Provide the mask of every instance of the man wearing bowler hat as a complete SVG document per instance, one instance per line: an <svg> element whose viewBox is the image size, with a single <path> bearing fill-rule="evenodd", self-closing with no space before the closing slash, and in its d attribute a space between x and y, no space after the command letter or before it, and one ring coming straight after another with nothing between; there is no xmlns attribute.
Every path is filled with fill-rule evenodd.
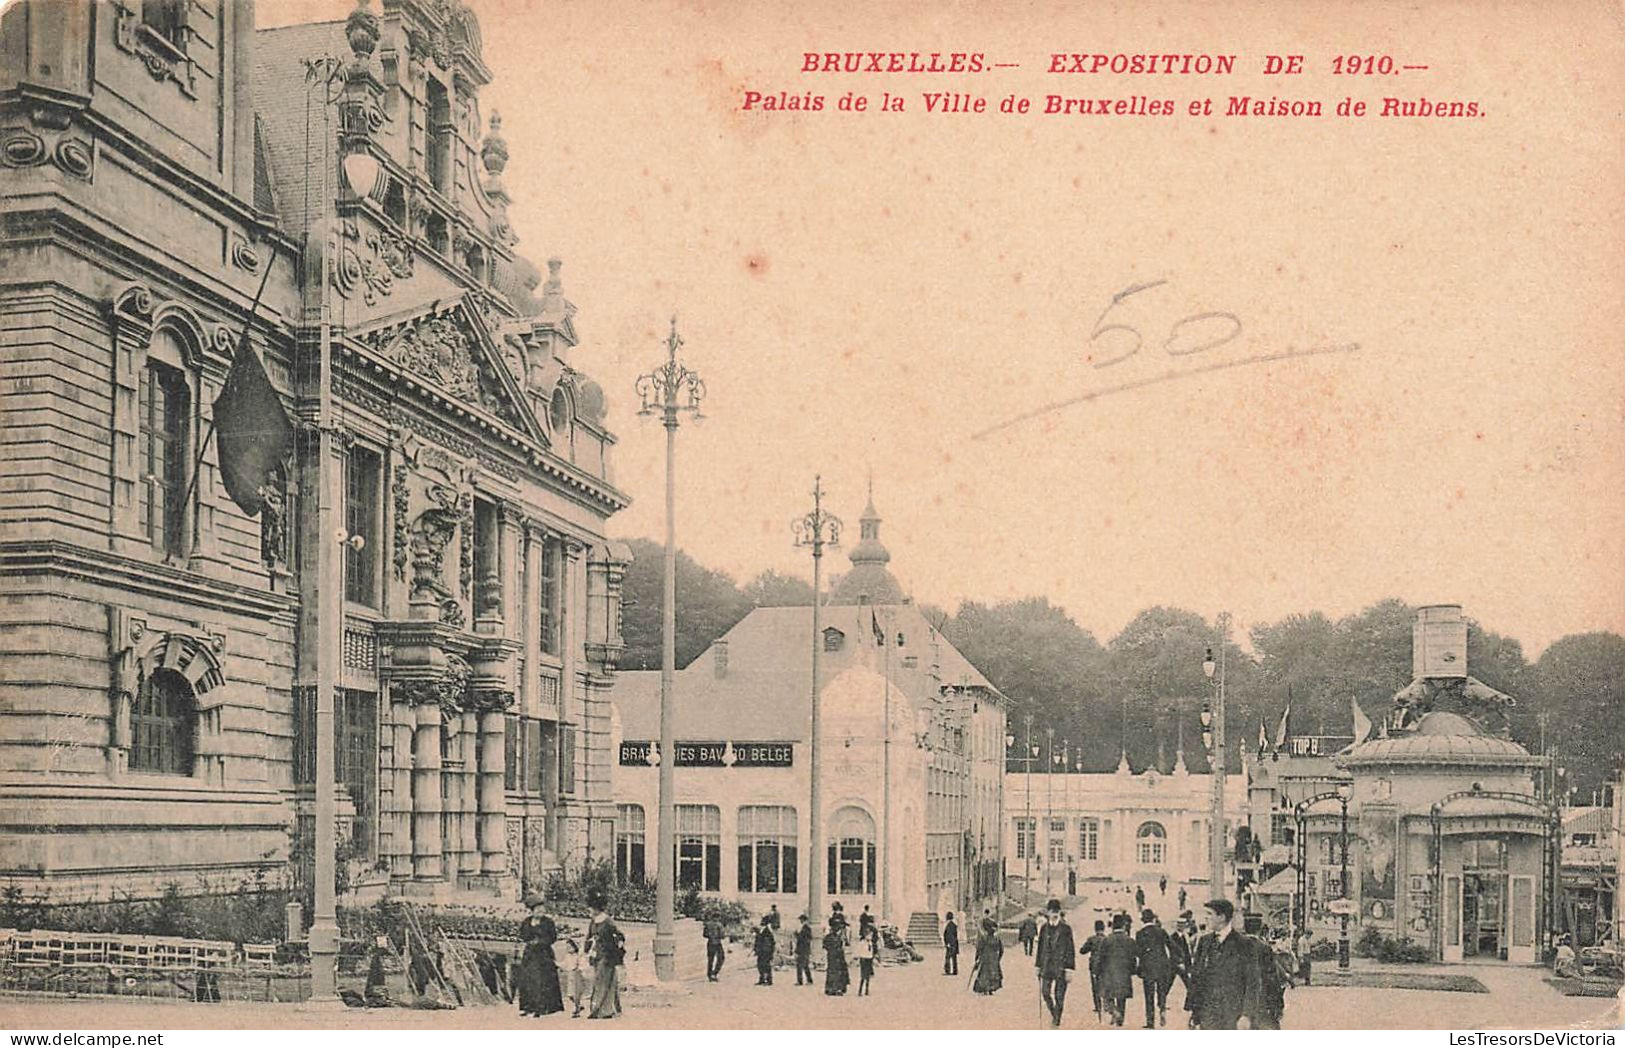
<svg viewBox="0 0 1625 1048"><path fill-rule="evenodd" d="M1071 971L1075 969L1075 946L1071 929L1063 917L1059 900L1052 898L1047 903L1044 923L1040 928L1036 946L1035 967L1039 978L1042 1002L1049 1010L1052 1026L1057 1027L1061 1025L1067 986Z"/></svg>

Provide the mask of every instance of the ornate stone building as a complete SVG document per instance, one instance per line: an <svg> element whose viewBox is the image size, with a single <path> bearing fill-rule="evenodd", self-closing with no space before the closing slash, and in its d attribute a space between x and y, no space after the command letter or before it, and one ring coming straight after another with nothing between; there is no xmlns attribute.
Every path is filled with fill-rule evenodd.
<svg viewBox="0 0 1625 1048"><path fill-rule="evenodd" d="M611 481L604 393L579 367L578 335L554 259L546 275L516 253L502 178L509 158L497 115L481 113L480 89L490 82L475 16L457 0L394 0L335 22L256 31L252 0L21 0L0 17L0 310L5 383L0 398L0 780L0 881L49 890L51 901L224 885L287 862L314 795L316 696L331 688L341 815L356 876L427 895L468 887L505 892L612 849L608 691L614 677L624 548L604 538L605 519L628 502ZM258 492L264 508L251 517L225 493L213 410L240 338L260 358L296 429L295 450Z"/></svg>

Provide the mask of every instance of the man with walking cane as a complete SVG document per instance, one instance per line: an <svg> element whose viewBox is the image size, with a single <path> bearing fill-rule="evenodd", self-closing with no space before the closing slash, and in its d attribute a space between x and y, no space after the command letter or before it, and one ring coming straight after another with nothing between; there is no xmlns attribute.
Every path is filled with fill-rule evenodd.
<svg viewBox="0 0 1625 1048"><path fill-rule="evenodd" d="M1039 932L1036 946L1035 967L1039 979L1041 994L1041 1006L1048 1008L1052 1027L1060 1027L1069 977L1075 966L1075 946L1071 929L1064 919L1059 900L1052 898L1047 903L1044 923Z"/></svg>

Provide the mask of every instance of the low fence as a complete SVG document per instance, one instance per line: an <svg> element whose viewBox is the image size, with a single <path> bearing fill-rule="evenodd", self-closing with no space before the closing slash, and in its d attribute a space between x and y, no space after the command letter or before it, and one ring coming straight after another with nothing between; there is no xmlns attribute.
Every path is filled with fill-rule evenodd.
<svg viewBox="0 0 1625 1048"><path fill-rule="evenodd" d="M49 931L34 932L0 929L0 990L52 994L149 997L202 1001L298 1001L308 997L310 976L307 963L279 963L275 944L248 944L169 937Z"/></svg>

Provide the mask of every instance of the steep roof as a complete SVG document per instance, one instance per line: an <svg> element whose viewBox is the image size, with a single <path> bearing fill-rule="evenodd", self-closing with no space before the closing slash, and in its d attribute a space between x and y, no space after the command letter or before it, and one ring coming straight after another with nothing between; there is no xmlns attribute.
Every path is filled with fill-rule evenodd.
<svg viewBox="0 0 1625 1048"><path fill-rule="evenodd" d="M675 731L679 738L789 740L805 739L809 728L812 639L811 606L756 608L674 677ZM845 669L859 663L888 676L900 697L923 704L943 686L975 687L1002 699L986 678L933 627L913 604L878 608L852 606L823 608L820 629L839 629L844 638L838 651L820 651L820 678L825 686ZM619 672L611 696L621 719L623 738L642 740L659 736L659 671ZM886 636L887 648L882 652L875 639L876 624ZM725 673L718 675L718 659L726 659ZM931 673L933 656L938 667L935 678Z"/></svg>
<svg viewBox="0 0 1625 1048"><path fill-rule="evenodd" d="M319 218L324 205L319 191L324 133L338 134L338 114L324 106L320 87L310 86L307 99L306 60L326 56L349 56L343 21L329 21L260 29L255 34L253 81L256 111L261 125L269 175L286 180L270 185L284 232L297 237L304 232L307 220ZM311 184L306 193L307 171Z"/></svg>

